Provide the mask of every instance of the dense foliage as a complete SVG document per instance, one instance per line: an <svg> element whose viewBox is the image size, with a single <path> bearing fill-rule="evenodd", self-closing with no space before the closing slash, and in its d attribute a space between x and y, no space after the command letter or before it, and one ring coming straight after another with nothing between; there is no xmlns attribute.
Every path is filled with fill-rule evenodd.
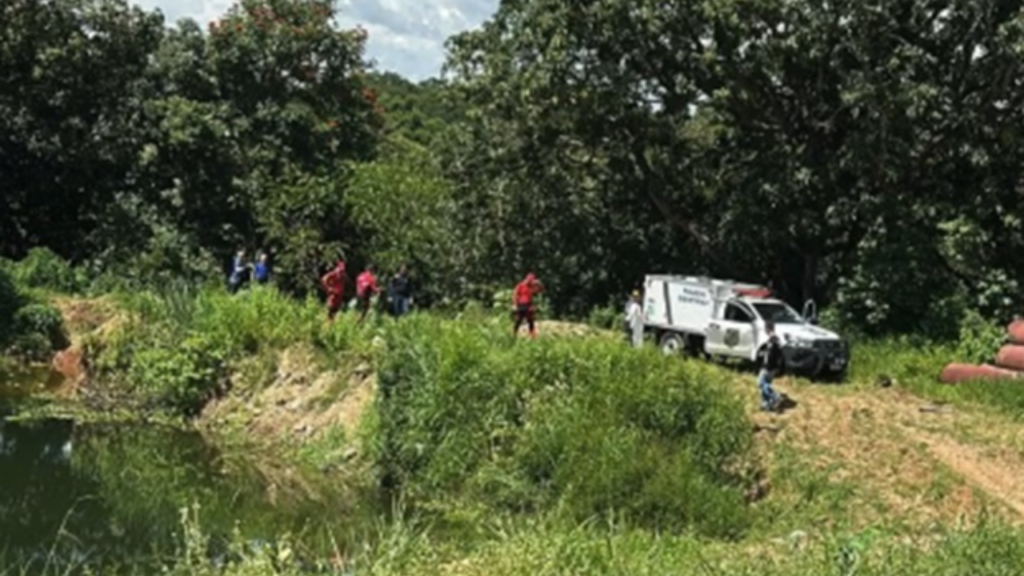
<svg viewBox="0 0 1024 576"><path fill-rule="evenodd" d="M1019 214L1021 185L1024 16L1020 5L983 2L787 2L747 0L694 4L646 1L578 2L540 0L504 3L485 26L452 39L450 64L456 84L477 123L467 135L470 161L453 165L454 178L479 192L492 211L507 206L500 230L526 220L540 229L502 242L490 236L491 256L511 253L517 263L543 262L549 275L562 274L589 287L611 272L611 287L623 287L643 271L661 268L715 273L771 282L789 298L824 297L836 305L841 318L874 330L920 328L928 317L939 316L935 329L955 329L957 316L965 307L1002 315L1020 302L1018 283L1024 271L1014 254L1022 242ZM660 250L667 243L683 253Z"/></svg>
<svg viewBox="0 0 1024 576"><path fill-rule="evenodd" d="M1020 5L985 2L788 2L745 0L679 5L644 0L503 2L486 25L451 38L447 79L414 84L393 74L368 71L363 56L366 32L335 28L333 0L242 0L206 30L188 19L168 27L161 16L114 0L17 0L4 4L0 37L0 181L4 182L0 256L19 257L40 244L76 262L138 280L215 277L238 247L271 250L280 286L305 293L328 262L343 254L356 268L369 261L412 263L422 289L439 300L487 296L532 269L546 279L554 311L579 313L615 301L649 271L704 272L769 283L796 304L810 296L832 306L832 320L875 332L922 330L953 337L968 310L1005 320L1021 303L1021 190L1024 161L1024 19Z"/></svg>
<svg viewBox="0 0 1024 576"><path fill-rule="evenodd" d="M0 353L32 360L48 361L53 352L64 348L69 344L60 312L33 290L39 288L58 289L65 286L74 273L70 266L46 250L36 249L23 261L16 263L0 260Z"/></svg>

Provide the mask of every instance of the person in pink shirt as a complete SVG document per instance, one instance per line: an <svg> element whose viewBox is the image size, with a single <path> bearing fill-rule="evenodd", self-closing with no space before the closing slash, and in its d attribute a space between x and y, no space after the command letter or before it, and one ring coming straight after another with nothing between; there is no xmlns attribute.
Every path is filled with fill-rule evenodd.
<svg viewBox="0 0 1024 576"><path fill-rule="evenodd" d="M356 295L359 308L361 312L359 323L362 323L369 312L373 296L379 293L379 288L377 284L377 280L374 274L374 265L368 265L364 271L357 277L356 284Z"/></svg>

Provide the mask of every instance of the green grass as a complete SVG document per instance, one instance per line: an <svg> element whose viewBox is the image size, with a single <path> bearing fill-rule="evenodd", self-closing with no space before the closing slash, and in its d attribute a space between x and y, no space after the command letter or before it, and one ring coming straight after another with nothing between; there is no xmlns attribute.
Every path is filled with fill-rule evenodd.
<svg viewBox="0 0 1024 576"><path fill-rule="evenodd" d="M258 388L272 383L280 351L299 345L311 348L321 369L369 363L377 373L381 395L358 438L348 438L339 427L296 450L292 457L315 468L339 464L341 448L358 441L375 474L371 480L392 482L403 510L390 521L338 520L339 548L357 573L494 575L545 574L851 574L998 575L1015 573L1024 562L1023 533L992 522L964 531L940 528L923 534L896 522L865 531L855 528L853 508L871 499L854 481L835 482L832 469L807 467L813 455L782 444L776 446L771 497L750 508L742 494L751 481L751 428L731 373L701 362L662 358L655 349L631 350L615 338L511 339L506 319L472 307L452 319L420 313L397 322L377 317L360 327L348 315L329 325L317 300L297 301L262 287L231 296L219 288L179 287L117 295L130 320L116 333L93 345L100 375L129 394L144 397L160 409L188 413L231 374ZM969 344L939 344L904 338L863 342L855 346L848 393L870 388L883 374L914 394L963 406L986 405L1019 419L1024 413L1024 385L990 383L946 386L936 380L945 363L976 356L986 340L975 337ZM270 555L239 548L240 561L222 573L240 576L299 573L287 560L299 550L325 552L283 533ZM202 529L186 518L181 552L166 561L169 574L214 574L199 552L205 538ZM926 498L941 499L958 484L952 474L938 474L927 488Z"/></svg>
<svg viewBox="0 0 1024 576"><path fill-rule="evenodd" d="M420 315L386 333L387 348L378 365L380 425L370 451L387 479L396 482L411 501L429 506L463 502L484 503L500 511L560 511L577 521L594 515L622 517L631 524L663 529L691 528L716 536L733 537L742 533L748 521L742 499L743 475L730 471L730 465L743 462L753 437L741 403L726 384L724 373L702 363L668 360L653 349L635 351L616 341L589 339L513 340L500 318L486 323L449 322Z"/></svg>
<svg viewBox="0 0 1024 576"><path fill-rule="evenodd" d="M853 349L854 359L851 366L850 380L859 386L874 386L881 376L887 376L895 381L896 386L933 401L949 403L966 407L979 405L991 407L1014 419L1024 420L1024 382L1014 381L990 381L968 382L953 385L941 383L938 378L942 369L951 362L971 362L962 345L934 343L906 338L871 341L857 344ZM998 349L997 345L990 353L993 357Z"/></svg>

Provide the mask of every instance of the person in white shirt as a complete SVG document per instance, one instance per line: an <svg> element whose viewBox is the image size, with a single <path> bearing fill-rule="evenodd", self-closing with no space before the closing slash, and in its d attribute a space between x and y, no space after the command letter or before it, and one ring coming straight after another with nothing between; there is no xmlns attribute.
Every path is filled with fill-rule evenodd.
<svg viewBox="0 0 1024 576"><path fill-rule="evenodd" d="M641 302L641 293L635 290L626 308L625 321L625 329L632 346L638 348L643 344L644 314Z"/></svg>

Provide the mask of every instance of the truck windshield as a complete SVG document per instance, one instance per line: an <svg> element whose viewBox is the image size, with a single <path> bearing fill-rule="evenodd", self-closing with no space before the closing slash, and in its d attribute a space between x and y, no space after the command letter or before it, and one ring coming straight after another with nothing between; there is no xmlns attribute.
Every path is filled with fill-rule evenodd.
<svg viewBox="0 0 1024 576"><path fill-rule="evenodd" d="M791 308L785 304L773 303L754 303L753 306L764 321L779 324L804 324L805 320Z"/></svg>

